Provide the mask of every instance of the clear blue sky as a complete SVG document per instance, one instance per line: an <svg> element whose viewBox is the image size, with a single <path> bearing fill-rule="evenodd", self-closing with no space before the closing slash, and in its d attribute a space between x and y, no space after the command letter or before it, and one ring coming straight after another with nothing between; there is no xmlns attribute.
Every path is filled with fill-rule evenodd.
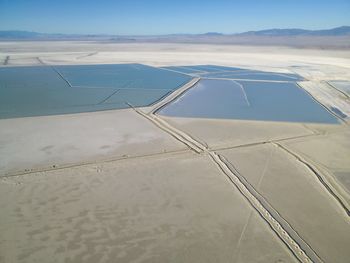
<svg viewBox="0 0 350 263"><path fill-rule="evenodd" d="M217 32L230 33L271 28L296 28L317 29L330 28L345 25L350 25L350 0L242 0L214 0L210 1L202 0L174 0L170 1L162 0L97 0L93 1L87 0L0 0L0 30L25 30L52 33L76 33L87 34L91 33L106 34L157 34Z"/></svg>

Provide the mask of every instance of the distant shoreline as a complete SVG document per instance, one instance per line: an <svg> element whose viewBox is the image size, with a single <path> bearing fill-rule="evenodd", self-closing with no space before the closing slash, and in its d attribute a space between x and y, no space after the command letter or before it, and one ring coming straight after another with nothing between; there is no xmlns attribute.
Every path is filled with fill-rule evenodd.
<svg viewBox="0 0 350 263"><path fill-rule="evenodd" d="M66 38L54 39L50 38L18 39L14 38L0 39L0 43L19 42L92 42L90 43L96 42L100 44L110 44L115 43L126 44L131 43L176 44L198 44L246 46L275 46L288 47L302 49L329 49L350 50L350 36L232 36L224 35L222 36L189 36L151 37L123 38L107 38L103 37L85 38Z"/></svg>
<svg viewBox="0 0 350 263"><path fill-rule="evenodd" d="M234 45L271 46L285 46L297 48L310 48L333 49L350 49L350 26L341 26L332 29L314 30L299 29L295 28L279 29L279 28L256 31L249 31L241 33L229 34L223 34L219 32L210 32L202 34L175 34L153 35L126 35L104 34L70 34L48 33L43 33L27 31L14 30L0 31L0 42L19 41L89 41L103 43L166 43L171 44L175 43L188 44L211 44Z"/></svg>

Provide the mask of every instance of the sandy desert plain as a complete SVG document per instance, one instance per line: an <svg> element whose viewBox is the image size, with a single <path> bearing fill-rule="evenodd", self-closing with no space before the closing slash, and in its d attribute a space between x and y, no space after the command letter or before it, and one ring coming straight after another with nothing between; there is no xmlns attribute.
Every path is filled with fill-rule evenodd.
<svg viewBox="0 0 350 263"><path fill-rule="evenodd" d="M335 119L338 123L299 122L181 117L162 115L157 111L175 102L191 90L200 77L194 77L191 81L152 106L70 114L0 119L0 262L256 262L349 262L350 256L350 99L346 89L350 84L350 50L300 49L287 47L189 44L125 44L74 41L12 42L0 42L0 69L22 65L31 66L137 63L158 67L193 65L214 65L280 73L297 74L304 79L297 84L313 102Z"/></svg>

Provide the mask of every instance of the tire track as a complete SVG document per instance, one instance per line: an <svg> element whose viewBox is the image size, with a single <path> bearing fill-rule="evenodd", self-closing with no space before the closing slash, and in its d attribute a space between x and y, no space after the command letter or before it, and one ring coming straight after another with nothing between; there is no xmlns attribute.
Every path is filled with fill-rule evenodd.
<svg viewBox="0 0 350 263"><path fill-rule="evenodd" d="M330 194L339 204L344 210L347 215L350 216L350 209L349 205L342 197L337 194L337 192L322 174L318 171L316 167L306 161L301 157L297 154L290 150L279 142L273 142L271 143L278 147L284 151L288 154L292 156L300 162L310 170L312 174L314 174L317 178L319 182L323 185Z"/></svg>
<svg viewBox="0 0 350 263"><path fill-rule="evenodd" d="M269 225L277 235L287 246L300 262L307 263L314 262L321 263L322 261L312 249L279 214L247 181L244 177L237 172L225 159L214 151L209 150L207 146L205 146L184 132L173 127L165 121L156 116L153 112L155 112L165 105L161 105L151 112L147 114L128 103L129 106L137 113L151 122L159 128L166 132L179 141L184 144L197 154L207 154L218 168L241 193ZM177 98L174 96L173 100Z"/></svg>

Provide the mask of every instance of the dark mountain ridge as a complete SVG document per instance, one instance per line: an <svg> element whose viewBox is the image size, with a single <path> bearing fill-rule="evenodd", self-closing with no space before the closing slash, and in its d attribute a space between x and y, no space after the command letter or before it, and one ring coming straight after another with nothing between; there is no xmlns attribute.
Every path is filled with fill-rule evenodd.
<svg viewBox="0 0 350 263"><path fill-rule="evenodd" d="M183 36L200 37L214 37L237 36L305 36L350 36L350 26L342 26L336 28L319 30L293 29L270 29L255 31L250 31L241 33L231 34L224 34L217 32L210 32L202 34L174 34L154 36L126 36L102 34L63 34L41 33L28 31L12 30L0 31L0 39L17 39L21 40L40 39L77 39L110 38L117 38L119 39L132 37L137 39L154 37L152 38L163 37L167 37L167 38Z"/></svg>
<svg viewBox="0 0 350 263"><path fill-rule="evenodd" d="M294 29L271 29L256 31L250 31L242 33L236 34L237 35L241 35L245 36L249 35L260 36L343 36L350 35L350 26L342 26L336 28L330 29L316 30Z"/></svg>

